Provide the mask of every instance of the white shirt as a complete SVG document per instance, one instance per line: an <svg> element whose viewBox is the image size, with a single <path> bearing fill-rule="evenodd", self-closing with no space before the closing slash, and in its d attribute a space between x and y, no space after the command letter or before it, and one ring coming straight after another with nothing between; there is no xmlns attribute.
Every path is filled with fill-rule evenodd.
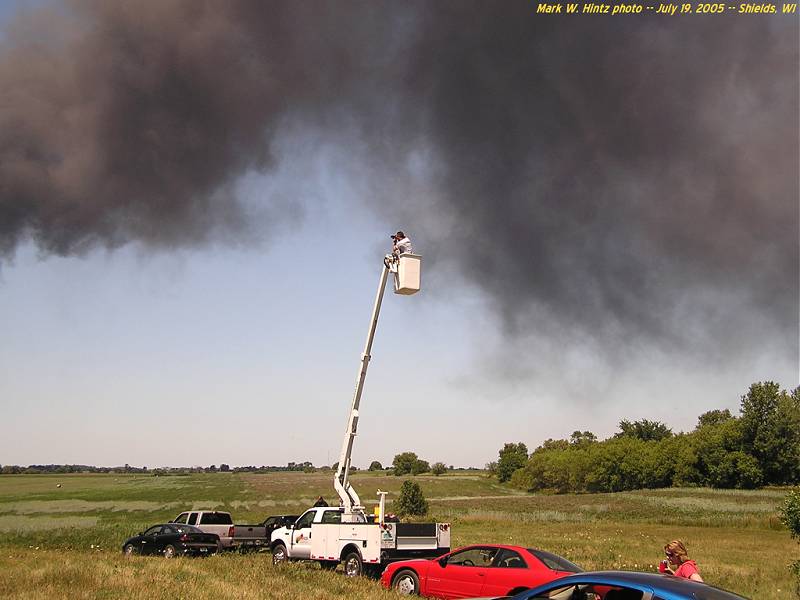
<svg viewBox="0 0 800 600"><path fill-rule="evenodd" d="M413 251L411 240L407 236L395 242L396 250L396 254L408 253L412 253Z"/></svg>

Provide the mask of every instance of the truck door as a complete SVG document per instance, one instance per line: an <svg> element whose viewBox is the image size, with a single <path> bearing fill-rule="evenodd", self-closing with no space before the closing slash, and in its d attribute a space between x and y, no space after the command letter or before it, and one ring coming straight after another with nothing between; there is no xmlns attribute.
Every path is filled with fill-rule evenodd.
<svg viewBox="0 0 800 600"><path fill-rule="evenodd" d="M470 547L447 555L438 561L433 561L428 573L428 582L427 595L450 598L467 598L480 596L489 569L497 549L489 547Z"/></svg>
<svg viewBox="0 0 800 600"><path fill-rule="evenodd" d="M198 517L198 513L196 512L191 512L189 515L187 523L189 525L197 525Z"/></svg>
<svg viewBox="0 0 800 600"><path fill-rule="evenodd" d="M292 558L306 559L310 558L311 548L311 536L312 530L311 526L317 513L313 510L309 510L301 516L296 523L294 529L290 530L291 540L291 549L289 553Z"/></svg>

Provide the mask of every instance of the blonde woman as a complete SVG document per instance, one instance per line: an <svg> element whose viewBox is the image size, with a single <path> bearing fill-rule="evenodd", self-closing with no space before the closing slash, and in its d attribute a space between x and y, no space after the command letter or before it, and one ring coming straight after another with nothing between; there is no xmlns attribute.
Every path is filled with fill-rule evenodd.
<svg viewBox="0 0 800 600"><path fill-rule="evenodd" d="M704 582L698 571L695 561L688 558L688 553L685 546L681 540L674 540L667 544L664 548L667 560L662 562L663 568L663 572L668 572L678 577L681 577L700 582ZM670 563L673 567L669 567Z"/></svg>

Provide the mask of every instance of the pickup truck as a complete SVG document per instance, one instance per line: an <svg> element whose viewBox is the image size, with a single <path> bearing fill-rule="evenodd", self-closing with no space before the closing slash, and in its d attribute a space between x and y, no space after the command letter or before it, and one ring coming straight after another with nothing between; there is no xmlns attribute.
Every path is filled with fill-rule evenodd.
<svg viewBox="0 0 800 600"><path fill-rule="evenodd" d="M234 532L232 545L240 550L255 549L262 547L269 547L272 533L277 528L292 524L298 519L299 515L280 515L276 516L270 516L261 523L257 525L234 525Z"/></svg>
<svg viewBox="0 0 800 600"><path fill-rule="evenodd" d="M233 548L234 531L235 527L230 513L218 511L188 511L181 513L170 522L177 523L181 523L195 526L205 533L212 533L219 536L219 542L220 550Z"/></svg>
<svg viewBox="0 0 800 600"><path fill-rule="evenodd" d="M347 520L355 518L356 522L343 522L344 509L340 507L315 507L306 511L294 524L278 528L272 533L271 544L274 565L289 560L316 560L324 569L334 569L339 562L343 562L345 575L356 576L366 572L377 575L388 563L405 559L438 557L450 551L450 525L446 523L372 523L362 514L349 516Z"/></svg>

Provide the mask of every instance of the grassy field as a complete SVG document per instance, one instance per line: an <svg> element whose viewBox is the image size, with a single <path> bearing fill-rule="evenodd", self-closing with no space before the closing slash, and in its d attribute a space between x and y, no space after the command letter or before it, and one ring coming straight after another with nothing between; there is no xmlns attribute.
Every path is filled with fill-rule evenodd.
<svg viewBox="0 0 800 600"><path fill-rule="evenodd" d="M98 475L12 475L0 477L0 598L13 598L317 598L323 600L346 597L356 599L396 597L369 579L349 580L339 574L324 572L312 564L297 564L275 570L267 553L166 561L153 557L122 558L119 550L124 539L154 523L166 521L188 508L214 508L232 512L238 523L257 522L269 514L300 513L320 494L332 500L331 473L278 473L263 475L218 473L186 476ZM776 508L785 494L784 490L728 491L701 489L670 489L611 494L547 496L522 494L505 488L479 472L456 472L438 477L415 476L431 505L431 518L453 523L453 546L490 541L536 546L559 553L589 569L654 570L665 542L677 537L684 540L707 581L757 600L793 598L794 588L787 566L798 553L798 547L778 521ZM357 473L352 480L367 503L377 489L387 490L395 498L403 479L380 473Z"/></svg>

